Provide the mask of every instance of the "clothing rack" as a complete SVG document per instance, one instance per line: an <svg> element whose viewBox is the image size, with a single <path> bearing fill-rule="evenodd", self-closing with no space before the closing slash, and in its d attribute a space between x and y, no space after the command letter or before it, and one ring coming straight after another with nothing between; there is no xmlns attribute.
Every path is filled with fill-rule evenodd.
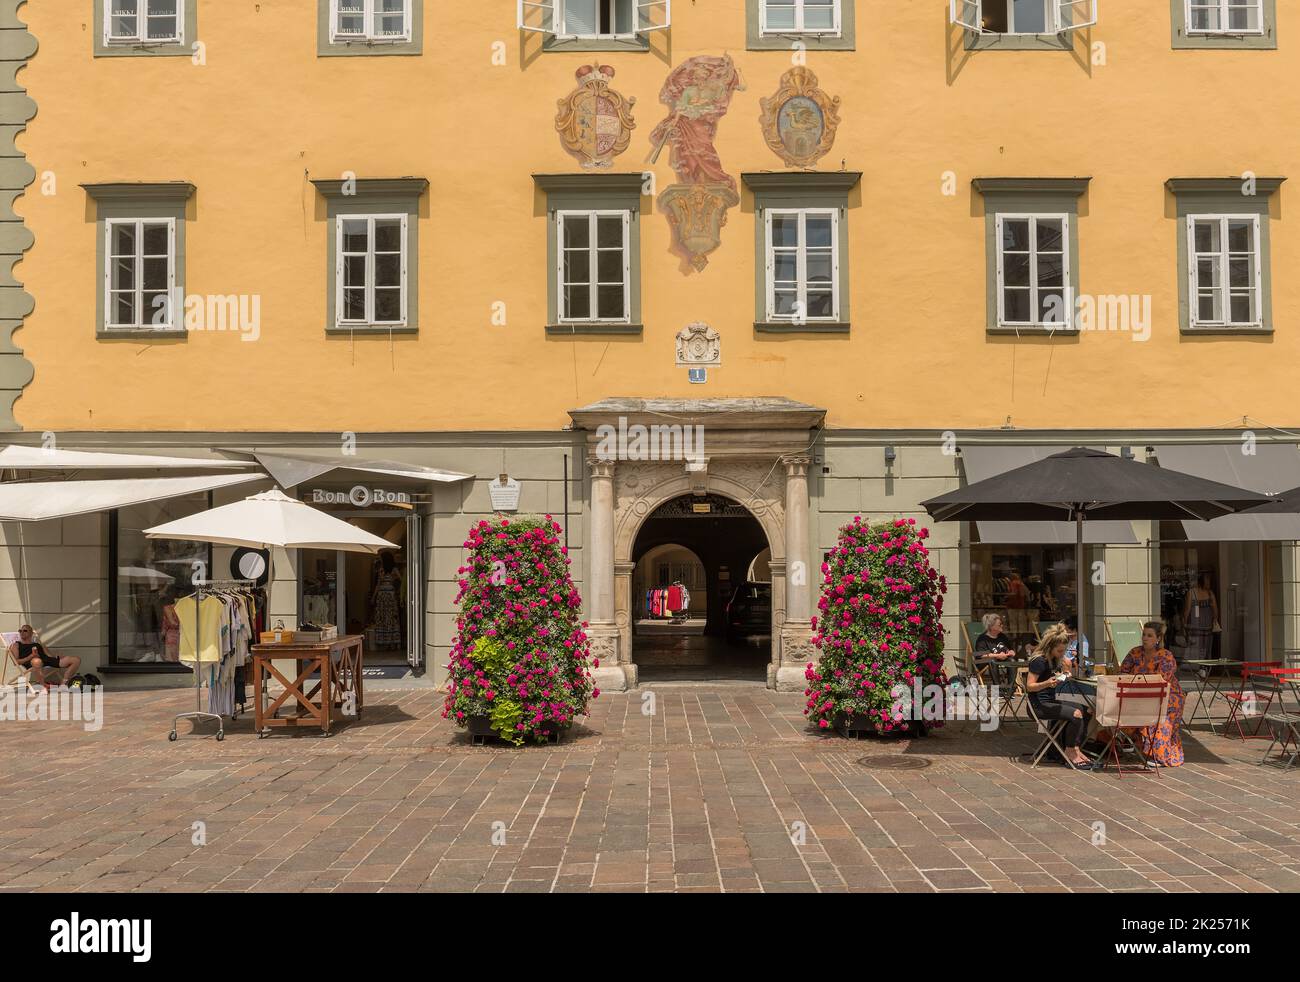
<svg viewBox="0 0 1300 982"><path fill-rule="evenodd" d="M194 606L195 656L200 659L202 648L201 625L201 602L204 596L210 596L224 589L234 588L251 589L257 586L255 581L243 579L222 579L220 580L196 580L191 583L196 587L194 595ZM202 709L202 661L196 661L194 666L196 710L176 715L168 739L173 742L178 739L178 722L183 719L215 719L218 725L217 742L224 741L224 718L216 713L207 712ZM176 604L179 616L180 601Z"/></svg>

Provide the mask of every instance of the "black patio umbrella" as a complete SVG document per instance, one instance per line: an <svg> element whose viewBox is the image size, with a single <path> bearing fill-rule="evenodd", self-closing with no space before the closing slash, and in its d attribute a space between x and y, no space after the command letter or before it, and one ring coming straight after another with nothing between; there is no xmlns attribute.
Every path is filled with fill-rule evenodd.
<svg viewBox="0 0 1300 982"><path fill-rule="evenodd" d="M1083 534L1085 520L1208 520L1272 503L1268 496L1084 447L1077 447L922 502L922 506L936 521L1075 521L1076 529L1077 604L1081 634L1086 628L1086 609Z"/></svg>

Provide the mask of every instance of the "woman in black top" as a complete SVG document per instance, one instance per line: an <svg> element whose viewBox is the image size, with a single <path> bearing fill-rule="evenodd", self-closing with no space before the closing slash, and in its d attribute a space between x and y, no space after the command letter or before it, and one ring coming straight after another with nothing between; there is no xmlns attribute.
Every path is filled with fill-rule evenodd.
<svg viewBox="0 0 1300 982"><path fill-rule="evenodd" d="M1056 624L1045 633L1027 669L1026 687L1035 713L1042 720L1067 720L1066 725L1062 731L1062 742L1069 762L1077 767L1091 766L1091 761L1079 749L1087 730L1088 719L1082 709L1058 703L1054 691L1061 681L1062 663L1069 640L1068 629L1062 624Z"/></svg>
<svg viewBox="0 0 1300 982"><path fill-rule="evenodd" d="M974 654L976 658L992 659L999 662L1014 657L1015 652L1009 635L1005 634L1003 618L995 613L988 613L982 619L985 630L974 642ZM1004 665L993 665L994 671L1000 683L1005 685L1009 680Z"/></svg>

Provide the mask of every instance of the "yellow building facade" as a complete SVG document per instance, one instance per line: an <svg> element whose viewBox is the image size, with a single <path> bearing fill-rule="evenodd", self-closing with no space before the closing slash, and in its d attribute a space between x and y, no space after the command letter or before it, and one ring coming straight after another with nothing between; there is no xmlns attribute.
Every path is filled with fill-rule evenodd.
<svg viewBox="0 0 1300 982"><path fill-rule="evenodd" d="M1288 372L1300 355L1300 289L1288 275L1300 245L1285 208L1300 141L1289 129L1300 51L1275 0L1202 6L1182 0L872 0L525 0L270 0L233 6L207 0L4 4L17 201L3 376L13 444L194 457L196 475L232 459L313 501L364 482L405 499L335 509L378 533L399 536L404 614L393 665L437 675L454 630L456 569L467 523L505 508L563 516L608 687L637 685L662 632L646 594L683 578L698 585L687 636L735 634L737 607L768 624L767 638L691 666L700 678L724 664L780 688L800 688L822 557L852 515L920 517L925 497L1080 442L1275 493L1300 484L1300 424ZM120 572L195 558L148 544L142 527L270 484L255 481L187 497L5 524L10 567L0 570L0 609L129 682L181 681L166 657L166 597ZM1095 544L1092 646L1106 647L1108 626L1164 615L1182 648L1275 657L1300 646L1294 544L1289 532L1139 523ZM1073 608L1073 557L1059 528L937 526L935 560L949 580L949 654L960 663L973 622L999 612L1024 639ZM275 563L272 610L283 621L336 619L374 637L373 570L330 556L281 555ZM642 424L703 428L695 453L601 452L601 437ZM1207 641L1186 607L1207 575L1223 622ZM441 469L458 479L323 467L342 458ZM648 564L672 544L699 562Z"/></svg>

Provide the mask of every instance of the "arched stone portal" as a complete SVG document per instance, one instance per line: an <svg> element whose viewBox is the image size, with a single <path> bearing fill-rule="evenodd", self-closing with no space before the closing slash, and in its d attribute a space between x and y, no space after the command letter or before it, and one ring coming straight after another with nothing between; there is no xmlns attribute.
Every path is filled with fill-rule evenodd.
<svg viewBox="0 0 1300 982"><path fill-rule="evenodd" d="M600 688L617 691L638 686L638 671L633 659L631 589L635 540L644 520L661 505L683 495L719 494L743 505L761 525L771 550L772 598L772 657L766 674L769 688L802 690L804 665L812 654L811 631L808 471L814 428L821 426L825 411L783 399L662 400L612 399L570 413L576 428L587 431L591 481L586 563L589 577L587 591L592 650L601 663L595 674ZM649 429L692 429L698 436L683 458L672 459L655 440L637 440L638 426L642 435Z"/></svg>

